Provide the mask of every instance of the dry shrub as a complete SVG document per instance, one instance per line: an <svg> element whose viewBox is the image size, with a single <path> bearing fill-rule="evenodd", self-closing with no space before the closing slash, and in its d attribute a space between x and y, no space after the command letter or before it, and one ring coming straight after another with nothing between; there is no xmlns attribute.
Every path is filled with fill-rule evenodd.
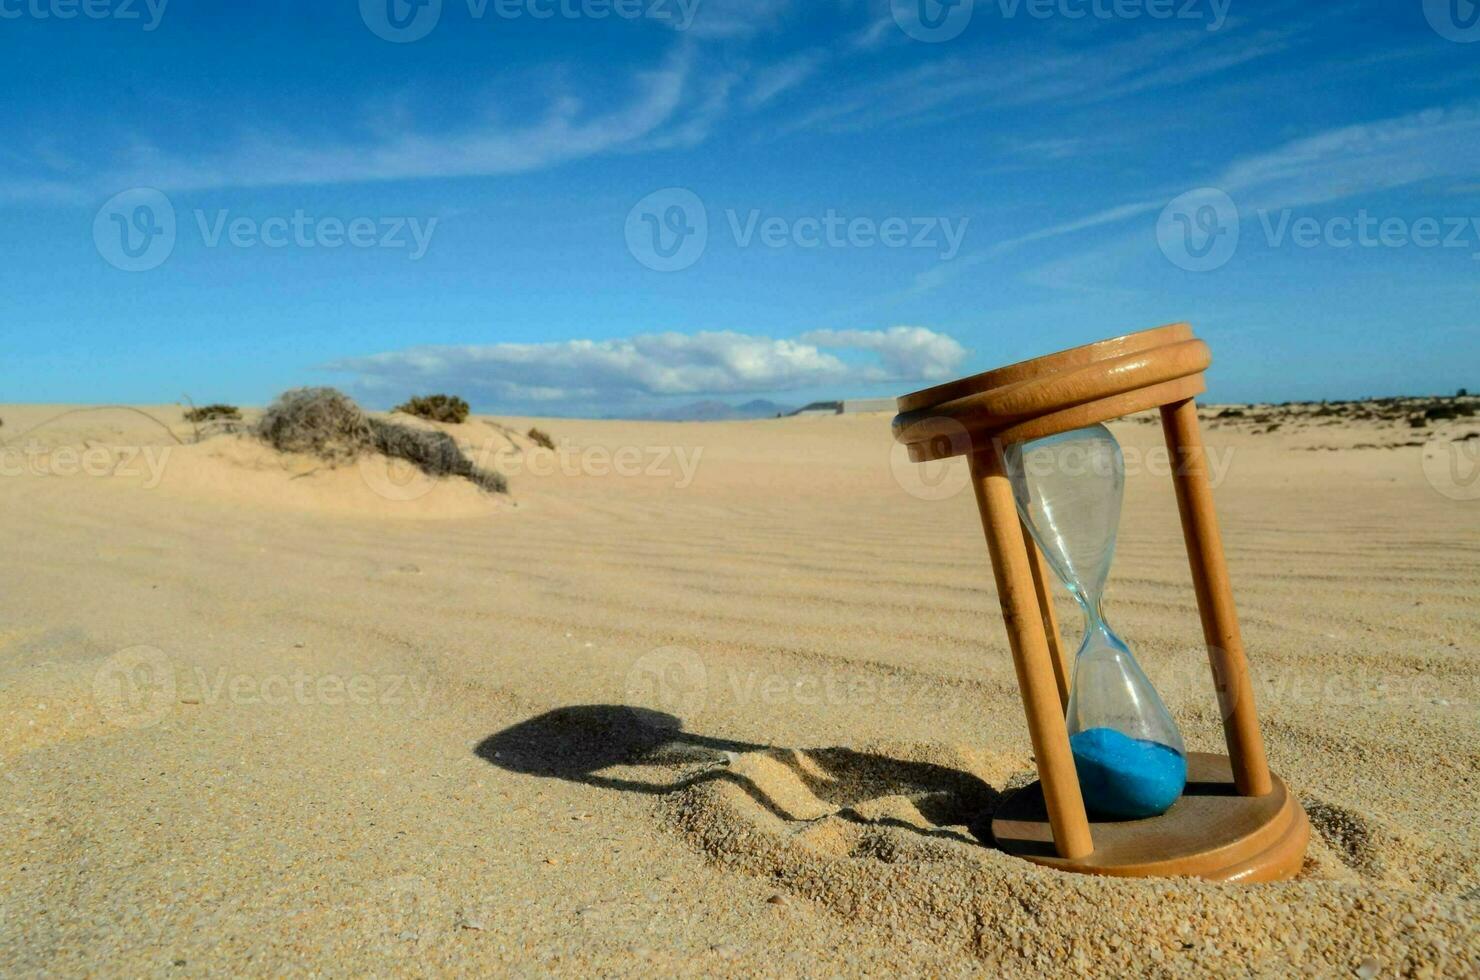
<svg viewBox="0 0 1480 980"><path fill-rule="evenodd" d="M292 389L283 394L267 409L255 430L260 439L282 452L305 453L333 463L349 462L375 447L375 436L368 417L352 399L335 389L326 387Z"/></svg>
<svg viewBox="0 0 1480 980"><path fill-rule="evenodd" d="M556 446L551 436L542 430L533 427L527 432L527 437L536 444L548 450L554 450Z"/></svg>
<svg viewBox="0 0 1480 980"><path fill-rule="evenodd" d="M465 455L452 437L441 431L411 428L371 418L370 423L375 435L377 449L386 456L406 460L425 473L436 476L462 476L486 491L501 493L507 492L507 481L501 474L480 469Z"/></svg>
<svg viewBox="0 0 1480 980"><path fill-rule="evenodd" d="M213 421L239 421L241 417L239 409L235 406L217 403L199 407L192 407L184 412L184 420L193 423L199 423Z"/></svg>
<svg viewBox="0 0 1480 980"><path fill-rule="evenodd" d="M353 400L334 388L298 388L285 393L267 409L255 430L257 436L281 452L307 453L334 464L349 462L369 452L379 452L390 457L406 460L428 475L465 477L487 492L507 492L507 482L501 474L479 469L446 433L409 427L368 417Z"/></svg>
<svg viewBox="0 0 1480 980"><path fill-rule="evenodd" d="M411 415L437 422L460 424L467 419L470 409L468 403L460 397L441 394L434 394L429 396L414 396L392 411Z"/></svg>

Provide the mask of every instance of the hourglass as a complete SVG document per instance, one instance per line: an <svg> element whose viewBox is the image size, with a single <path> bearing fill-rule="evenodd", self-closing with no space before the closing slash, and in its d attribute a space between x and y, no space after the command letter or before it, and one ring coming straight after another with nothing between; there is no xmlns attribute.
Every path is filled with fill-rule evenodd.
<svg viewBox="0 0 1480 980"><path fill-rule="evenodd" d="M1053 354L902 396L893 432L917 463L963 456L968 458L1040 779L1005 800L991 817L991 841L1007 853L1063 870L1123 876L1191 875L1215 880L1252 882L1290 878L1300 869L1309 836L1309 820L1284 783L1268 769L1213 506L1195 405L1211 355L1187 324L1174 324ZM1227 755L1186 751L1176 723L1127 645L1106 622L1101 603L1119 527L1124 470L1120 447L1103 422L1148 409L1159 409L1196 597L1222 717ZM1084 636L1070 672L1060 646L1047 568L1059 578L1085 614Z"/></svg>
<svg viewBox="0 0 1480 980"><path fill-rule="evenodd" d="M1070 746L1086 808L1096 815L1132 819L1159 815L1169 809L1183 792L1187 771L1184 745L1176 724L1124 641L1110 628L1102 609L1102 598L1113 556L1122 503L1124 467L1120 446L1105 425L1099 425L1008 447L1006 461L1020 518L1054 571L1080 606L1085 618L1083 640L1075 657L1066 720Z"/></svg>

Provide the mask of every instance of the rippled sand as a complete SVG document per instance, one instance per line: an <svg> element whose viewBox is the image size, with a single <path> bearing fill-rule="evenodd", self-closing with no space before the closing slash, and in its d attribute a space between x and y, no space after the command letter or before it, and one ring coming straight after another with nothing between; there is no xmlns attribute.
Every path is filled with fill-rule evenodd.
<svg viewBox="0 0 1480 980"><path fill-rule="evenodd" d="M1474 421L1448 421L1414 433L1385 422L1312 420L1265 433L1227 421L1207 431L1225 476L1216 490L1271 761L1304 802L1315 830L1306 871L1293 883L1250 887L1069 877L1029 866L981 844L975 830L1005 791L1031 777L1032 761L974 503L957 469L925 474L893 454L885 415L702 425L542 420L563 454L534 453L521 420L479 418L448 430L512 479L507 501L370 462L332 472L228 436L189 446L177 409L73 414L23 434L61 409L1 406L0 532L0 975L325 972L737 973L1258 973L1467 974L1477 965L1480 569L1480 504L1447 454ZM1221 733L1157 427L1118 423L1130 466L1126 510L1106 611L1164 694L1193 750L1217 750ZM1058 616L1072 633L1078 616L1061 595Z"/></svg>

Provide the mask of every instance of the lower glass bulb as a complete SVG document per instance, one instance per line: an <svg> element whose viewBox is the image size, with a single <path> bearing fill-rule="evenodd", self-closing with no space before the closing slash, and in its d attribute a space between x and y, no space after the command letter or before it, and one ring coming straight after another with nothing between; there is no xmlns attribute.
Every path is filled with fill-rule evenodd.
<svg viewBox="0 0 1480 980"><path fill-rule="evenodd" d="M1099 817L1115 819L1139 819L1158 815L1172 807L1186 786L1187 768L1184 743L1166 707L1124 643L1101 621L1090 624L1076 660L1067 720L1070 744L1086 808Z"/></svg>

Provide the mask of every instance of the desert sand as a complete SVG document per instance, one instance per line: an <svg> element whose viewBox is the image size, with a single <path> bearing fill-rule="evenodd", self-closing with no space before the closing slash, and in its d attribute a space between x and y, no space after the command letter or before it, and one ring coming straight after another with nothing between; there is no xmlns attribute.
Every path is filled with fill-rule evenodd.
<svg viewBox="0 0 1480 980"><path fill-rule="evenodd" d="M5 406L0 511L0 974L699 974L1474 975L1480 946L1480 689L1480 503L1441 457L1477 420L1443 420L1421 429L1337 413L1268 424L1207 409L1221 518L1271 764L1300 796L1314 827L1306 868L1295 882L1257 886L1065 876L985 846L974 831L1006 790L1031 779L1032 759L976 509L960 468L922 474L893 449L886 415L696 424L475 418L445 429L511 479L507 498L370 461L333 470L227 434L196 443L177 406L81 412L46 422L67 406ZM1158 427L1130 419L1114 426L1128 454L1127 502L1105 610L1168 701L1192 750L1219 751L1221 732ZM535 423L556 437L561 455L538 451L521 435ZM1080 617L1061 592L1057 615L1072 635Z"/></svg>

